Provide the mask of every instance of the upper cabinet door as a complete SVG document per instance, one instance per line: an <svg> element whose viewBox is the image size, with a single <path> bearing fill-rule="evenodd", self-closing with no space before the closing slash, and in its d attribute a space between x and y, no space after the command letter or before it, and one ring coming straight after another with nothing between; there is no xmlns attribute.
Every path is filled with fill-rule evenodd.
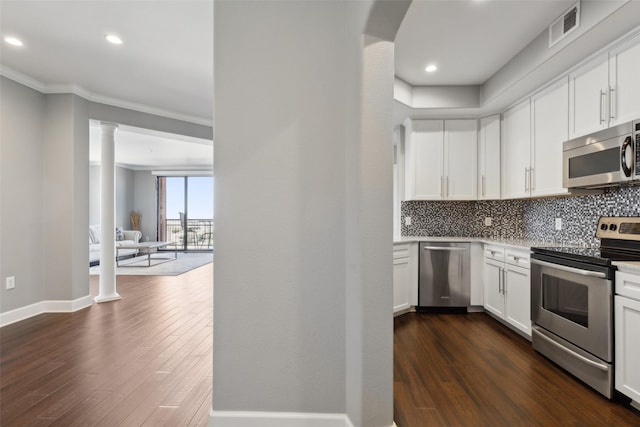
<svg viewBox="0 0 640 427"><path fill-rule="evenodd" d="M540 93L533 96L531 100L532 116L532 152L531 175L531 196L540 196L562 194L569 192L562 185L562 168L563 142L568 139L568 79L565 77Z"/></svg>
<svg viewBox="0 0 640 427"><path fill-rule="evenodd" d="M609 68L608 57L606 53L599 56L571 74L569 78L569 139L575 138L608 127L608 98L609 94L608 79Z"/></svg>
<svg viewBox="0 0 640 427"><path fill-rule="evenodd" d="M610 52L609 65L609 71L610 83L609 92L609 113L610 125L620 124L640 118L640 37L639 35Z"/></svg>
<svg viewBox="0 0 640 427"><path fill-rule="evenodd" d="M503 153L502 164L502 195L504 199L529 197L530 193L530 176L529 172L530 164L531 111L530 104L530 99L526 100L506 111L503 116L503 140L502 149Z"/></svg>
<svg viewBox="0 0 640 427"><path fill-rule="evenodd" d="M501 124L499 115L494 115L480 120L478 151L478 164L479 168L478 177L478 199L500 199L501 194L500 189L501 168L500 161L500 132Z"/></svg>
<svg viewBox="0 0 640 427"><path fill-rule="evenodd" d="M441 200L444 196L443 142L444 125L442 120L413 120L406 128L407 155L406 160L407 164L406 171L407 196L408 200Z"/></svg>
<svg viewBox="0 0 640 427"><path fill-rule="evenodd" d="M445 152L444 162L445 164L445 198L452 200L476 200L477 152L477 120L446 120L444 124L445 128L444 140Z"/></svg>

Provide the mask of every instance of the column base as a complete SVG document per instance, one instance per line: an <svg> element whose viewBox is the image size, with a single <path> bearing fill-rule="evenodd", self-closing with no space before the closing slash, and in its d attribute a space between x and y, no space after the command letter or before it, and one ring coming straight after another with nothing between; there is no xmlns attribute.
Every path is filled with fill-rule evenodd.
<svg viewBox="0 0 640 427"><path fill-rule="evenodd" d="M106 295L99 295L94 298L95 303L100 303L118 300L122 299L120 295L116 292L112 293L114 294Z"/></svg>

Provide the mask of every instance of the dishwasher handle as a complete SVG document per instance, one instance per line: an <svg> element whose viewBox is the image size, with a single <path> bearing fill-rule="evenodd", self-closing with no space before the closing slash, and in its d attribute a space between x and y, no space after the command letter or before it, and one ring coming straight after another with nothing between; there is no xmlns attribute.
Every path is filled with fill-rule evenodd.
<svg viewBox="0 0 640 427"><path fill-rule="evenodd" d="M465 247L449 247L429 246L424 246L423 249L428 250L448 251L465 251L469 249Z"/></svg>

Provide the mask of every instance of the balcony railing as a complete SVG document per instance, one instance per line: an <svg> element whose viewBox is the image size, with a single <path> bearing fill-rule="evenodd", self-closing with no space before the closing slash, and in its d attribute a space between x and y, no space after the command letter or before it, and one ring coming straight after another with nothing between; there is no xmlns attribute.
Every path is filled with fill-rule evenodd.
<svg viewBox="0 0 640 427"><path fill-rule="evenodd" d="M213 234L214 228L214 224L212 219L194 219L188 218L186 226L186 230L181 223L181 219L166 219L165 224L165 236L164 240L172 242L178 250L185 250L185 232L186 232L186 250L211 250L214 246ZM173 244L170 248L173 249Z"/></svg>

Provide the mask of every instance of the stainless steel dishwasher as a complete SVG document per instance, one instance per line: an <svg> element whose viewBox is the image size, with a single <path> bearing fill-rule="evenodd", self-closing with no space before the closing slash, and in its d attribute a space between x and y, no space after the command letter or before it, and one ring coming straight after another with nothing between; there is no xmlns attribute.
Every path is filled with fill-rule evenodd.
<svg viewBox="0 0 640 427"><path fill-rule="evenodd" d="M470 243L438 242L420 242L419 279L419 307L467 307L470 302Z"/></svg>

